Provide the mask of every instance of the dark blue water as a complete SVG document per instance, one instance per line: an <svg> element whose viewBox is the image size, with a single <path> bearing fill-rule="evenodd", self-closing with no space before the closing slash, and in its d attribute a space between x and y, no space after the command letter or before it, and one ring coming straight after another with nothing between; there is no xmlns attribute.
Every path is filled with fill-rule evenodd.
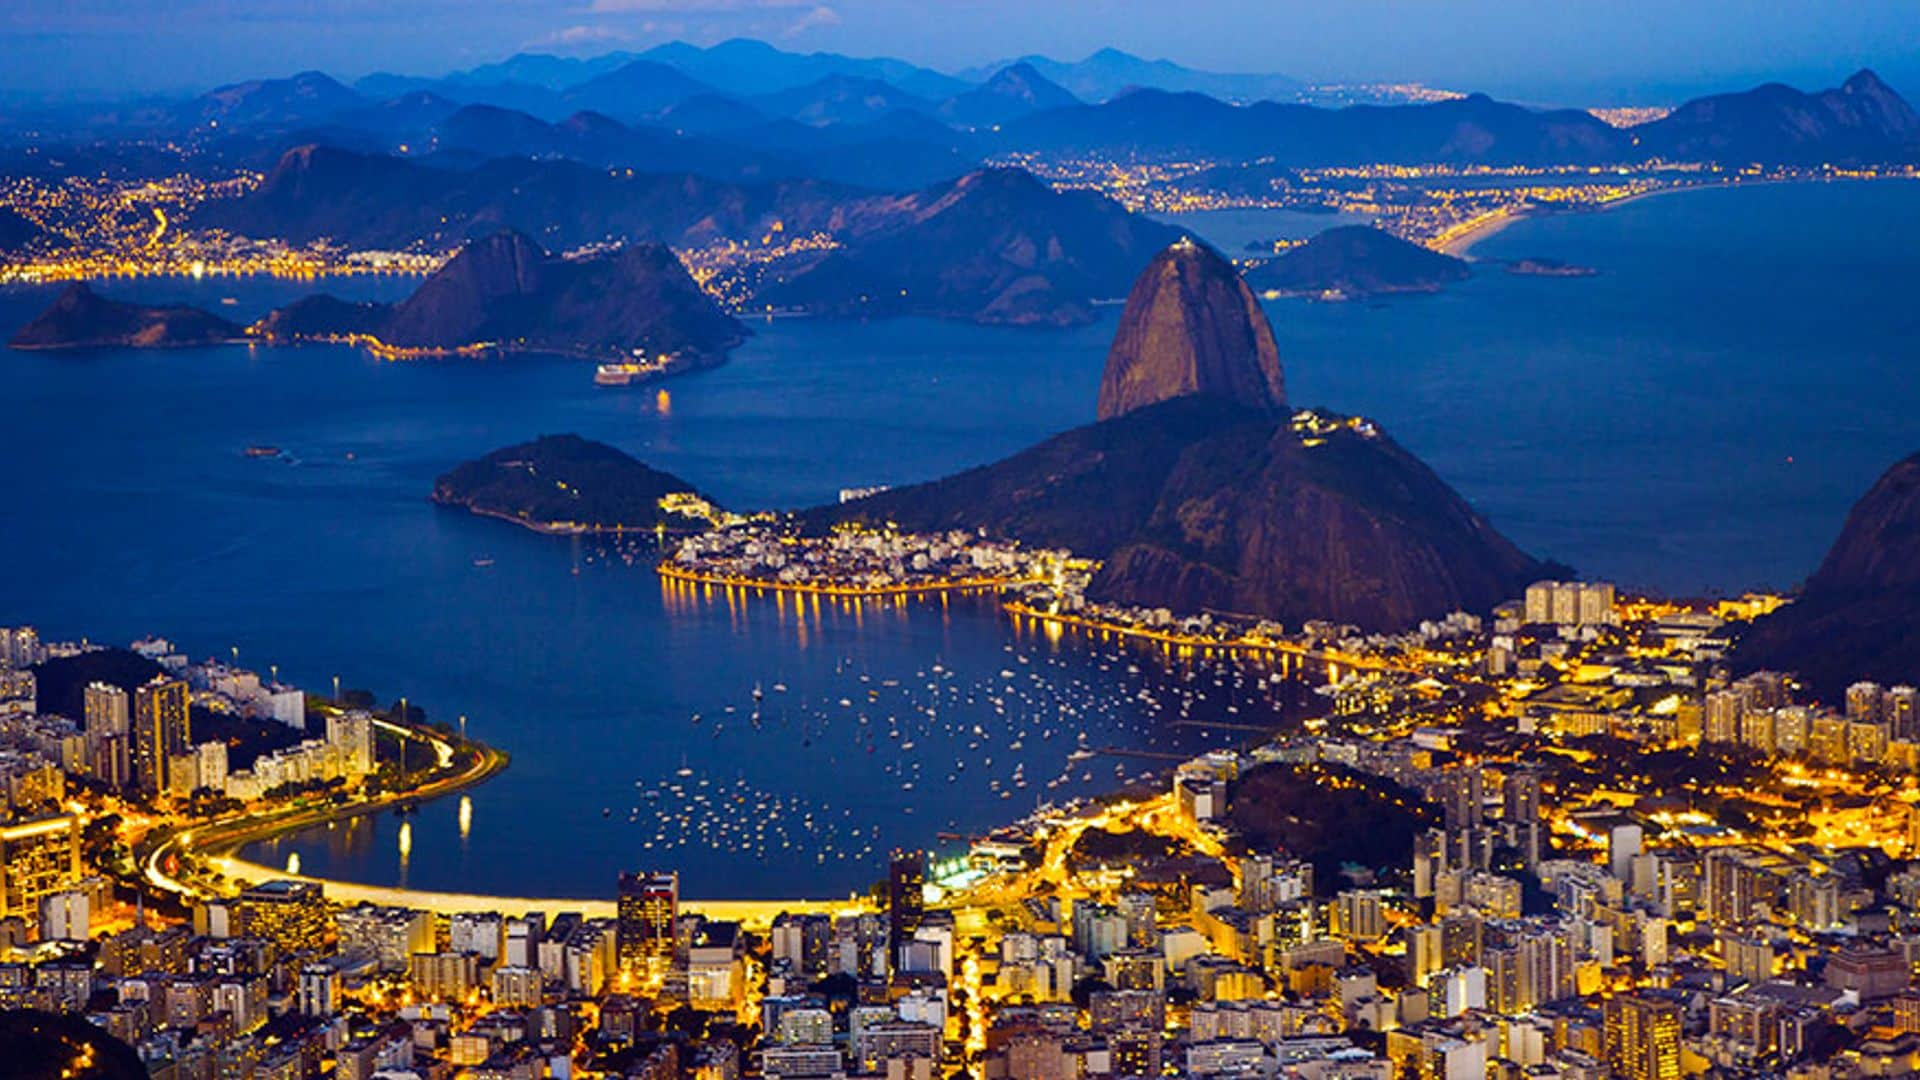
<svg viewBox="0 0 1920 1080"><path fill-rule="evenodd" d="M619 868L679 867L690 895L789 895L861 888L879 874L879 850L1004 821L1018 808L1111 784L1114 758L1079 763L1052 789L1081 730L1092 745L1211 745L1223 733L1163 724L1181 705L1149 660L1015 636L992 610L917 604L800 614L764 603L734 608L672 593L602 543L542 537L426 504L434 476L461 459L544 432L573 431L615 443L740 507L830 500L840 486L921 479L994 458L1089 417L1112 318L1098 325L1064 333L989 330L928 322L766 324L726 368L673 381L664 411L651 393L596 390L578 364L537 362L386 364L339 348L5 355L10 475L0 510L0 622L35 622L52 636L169 634L199 657L239 647L242 660L323 690L332 678L415 701L513 753L513 767L477 792L464 838L452 800L421 811L403 864L391 819L287 840L255 853L276 862L298 851L304 871L426 887L603 896ZM1376 305L1271 304L1293 398L1373 415L1527 548L1633 585L1683 592L1791 584L1814 566L1851 502L1885 466L1920 443L1911 284L1920 279L1920 186L1883 184L1756 188L1649 199L1603 213L1524 222L1482 244L1482 256L1551 255L1601 269L1592 279L1518 278L1488 268L1449 293ZM120 294L191 299L247 316L304 289L273 283L143 282L107 286ZM1194 716L1254 708L1244 688L1206 678ZM19 325L48 295L45 290L0 293L0 328ZM298 465L244 458L251 443L281 445ZM405 281L349 283L367 296L405 291Z"/></svg>
<svg viewBox="0 0 1920 1080"><path fill-rule="evenodd" d="M1172 696L1137 697L1167 680L1157 664L1043 640L1021 640L992 605L928 602L794 609L773 602L735 606L664 588L649 570L657 552L538 535L425 502L435 476L460 460L542 432L575 431L619 444L740 507L831 501L840 486L937 476L1006 453L1088 418L1108 329L1039 334L909 321L860 326L789 320L769 325L723 369L674 381L665 405L652 392L593 388L590 366L567 362L383 363L342 347L8 354L12 445L22 469L6 513L5 621L37 622L47 634L124 641L149 632L171 635L196 657L227 653L325 693L333 679L411 701L513 754L510 770L472 794L471 828L461 835L456 801L426 808L413 823L411 853L403 865L391 817L265 845L255 854L278 863L298 851L304 872L538 895L602 895L621 867L677 867L692 896L830 894L870 884L895 844L931 845L937 832L977 832L1050 800L1112 788L1117 764L1134 773L1159 762L1112 757L1068 763L1084 732L1087 745L1196 750L1245 735L1159 725L1155 709L1179 710ZM236 315L253 315L289 289L272 283L135 282L110 291L215 304L238 289ZM1250 694L1208 681L1192 715L1258 717ZM44 290L5 296L0 322L14 326L46 298ZM295 463L247 458L250 444L278 445ZM355 283L377 294L406 283Z"/></svg>

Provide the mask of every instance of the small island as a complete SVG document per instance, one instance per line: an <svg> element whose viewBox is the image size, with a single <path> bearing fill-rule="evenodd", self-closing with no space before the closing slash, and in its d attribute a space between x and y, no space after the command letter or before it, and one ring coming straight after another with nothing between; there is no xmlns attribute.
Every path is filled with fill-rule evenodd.
<svg viewBox="0 0 1920 1080"><path fill-rule="evenodd" d="M572 434L543 436L533 441L506 447L454 468L437 480L430 500L443 506L462 507L476 514L498 518L544 533L698 532L709 528L720 512L683 479L649 467L617 448Z"/></svg>
<svg viewBox="0 0 1920 1080"><path fill-rule="evenodd" d="M1599 273L1595 268L1569 263L1552 257L1529 257L1505 262L1504 270L1510 274L1524 276L1563 277L1588 277Z"/></svg>
<svg viewBox="0 0 1920 1080"><path fill-rule="evenodd" d="M1429 293L1471 276L1471 270L1464 260L1406 241L1381 229L1365 225L1349 225L1326 230L1245 274L1249 287L1272 296L1303 296L1321 299L1355 299L1388 294Z"/></svg>
<svg viewBox="0 0 1920 1080"><path fill-rule="evenodd" d="M82 282L70 284L49 306L11 338L10 346L20 349L59 349L112 347L158 348L199 346L228 343L245 339L243 327L204 311L185 305L146 306L103 298Z"/></svg>

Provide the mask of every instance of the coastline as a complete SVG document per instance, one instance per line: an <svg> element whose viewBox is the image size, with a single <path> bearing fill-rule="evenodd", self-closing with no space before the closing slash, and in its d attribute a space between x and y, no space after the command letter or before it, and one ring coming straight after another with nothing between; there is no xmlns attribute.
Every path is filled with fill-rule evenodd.
<svg viewBox="0 0 1920 1080"><path fill-rule="evenodd" d="M1006 588L1040 583L1041 579L978 578L872 587L819 585L804 583L792 583L743 578L732 578L681 569L663 561L654 568L661 579L703 586L777 593L820 595L855 598L997 591Z"/></svg>
<svg viewBox="0 0 1920 1080"><path fill-rule="evenodd" d="M349 905L363 903L421 909L444 915L480 911L514 918L536 910L545 913L574 912L589 918L614 918L617 913L617 901L604 899L514 897L410 889L402 887L370 885L284 872L231 855L212 855L206 860L228 878L250 881L284 879L321 884L328 901ZM837 915L871 910L855 896L836 900L814 899L752 900L730 899L681 898L680 909L714 918L763 926L780 913Z"/></svg>
<svg viewBox="0 0 1920 1080"><path fill-rule="evenodd" d="M1604 212L1647 199L1699 191L1748 187L1811 184L1897 182L1907 178L1901 177L1814 176L1778 178L1746 177L1736 175L1719 179L1691 181L1639 192L1595 204L1590 212ZM1473 247L1517 222L1542 215L1542 211L1501 209L1471 220L1444 232L1429 244L1435 251L1461 258L1469 258Z"/></svg>
<svg viewBox="0 0 1920 1080"><path fill-rule="evenodd" d="M245 845L317 825L369 815L396 806L431 802L476 786L505 770L511 758L504 752L485 744L469 743L475 754L471 767L419 788L387 793L341 805L303 807L296 802L276 816L259 816L257 812L242 812L237 816L214 820L166 835L141 857L141 875L149 886L187 898L209 891L172 876L164 867L171 863L177 866L180 857L198 856L210 864L218 865L223 857ZM452 762L455 751L453 745L440 737L382 722L381 726L402 731L431 745L444 764ZM259 868L268 876L278 876L265 868Z"/></svg>
<svg viewBox="0 0 1920 1080"><path fill-rule="evenodd" d="M475 506L470 503L456 500L444 500L429 496L429 503L449 509L463 509L475 516L500 520L542 535L558 536L605 535L631 535L665 533L669 535L697 535L700 531L660 524L644 526L598 525L536 521L515 515L507 511Z"/></svg>
<svg viewBox="0 0 1920 1080"><path fill-rule="evenodd" d="M1472 248L1481 241L1504 230L1518 220L1532 216L1531 214L1502 209L1471 220L1451 230L1432 247L1435 251L1458 258L1468 258Z"/></svg>

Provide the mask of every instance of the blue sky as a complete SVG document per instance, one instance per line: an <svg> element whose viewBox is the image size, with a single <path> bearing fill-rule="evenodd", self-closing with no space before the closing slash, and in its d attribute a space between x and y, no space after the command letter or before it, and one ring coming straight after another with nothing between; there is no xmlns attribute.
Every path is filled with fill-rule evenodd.
<svg viewBox="0 0 1920 1080"><path fill-rule="evenodd" d="M1920 82L1920 2L1909 0L1265 0L465 0L0 0L0 90L79 95L196 89L245 78L317 67L348 80L376 69L435 74L527 49L578 53L642 47L677 38L703 42L753 35L793 49L894 55L947 70L1032 51L1075 59L1105 44L1213 70L1273 71L1321 82L1409 80L1542 103L1591 104L1659 102L1773 78L1808 86L1830 84L1859 66L1873 66L1903 91Z"/></svg>

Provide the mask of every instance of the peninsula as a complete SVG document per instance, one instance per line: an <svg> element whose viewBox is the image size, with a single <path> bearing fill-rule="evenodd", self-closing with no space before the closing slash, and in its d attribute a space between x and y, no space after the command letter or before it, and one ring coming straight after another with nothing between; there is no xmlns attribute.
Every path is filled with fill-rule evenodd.
<svg viewBox="0 0 1920 1080"><path fill-rule="evenodd" d="M184 305L148 306L112 300L99 295L84 283L76 282L68 286L43 312L16 333L9 344L18 349L54 349L120 346L150 348L210 345L242 340L246 333L240 326L199 309Z"/></svg>
<svg viewBox="0 0 1920 1080"><path fill-rule="evenodd" d="M1349 225L1328 229L1247 273L1247 282L1255 290L1286 295L1301 295L1325 298L1355 298L1398 293L1428 293L1472 276L1466 261L1419 245L1368 225Z"/></svg>

